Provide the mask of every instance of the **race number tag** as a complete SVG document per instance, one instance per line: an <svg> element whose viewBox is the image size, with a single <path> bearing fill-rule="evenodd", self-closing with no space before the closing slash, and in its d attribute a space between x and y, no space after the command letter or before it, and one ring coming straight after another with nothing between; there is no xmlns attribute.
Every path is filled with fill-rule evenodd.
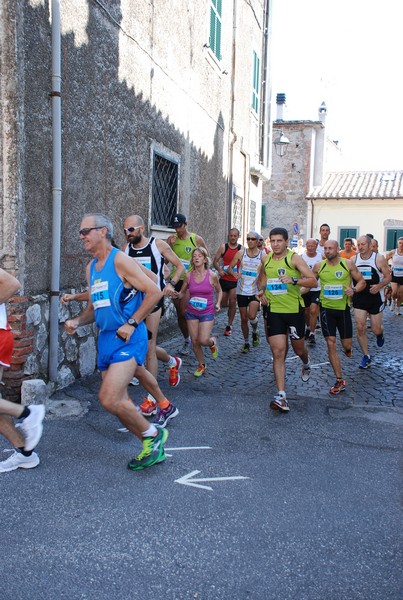
<svg viewBox="0 0 403 600"><path fill-rule="evenodd" d="M253 271L244 269L243 268L241 272L244 277L253 278L254 280L257 276L257 271Z"/></svg>
<svg viewBox="0 0 403 600"><path fill-rule="evenodd" d="M274 279L267 279L267 282L266 287L267 291L273 295L276 295L287 294L287 285L276 278L272 278Z"/></svg>
<svg viewBox="0 0 403 600"><path fill-rule="evenodd" d="M206 309L207 307L207 300L206 298L198 297L192 297L189 302L192 306L194 308L201 311Z"/></svg>
<svg viewBox="0 0 403 600"><path fill-rule="evenodd" d="M393 276L396 277L403 277L403 267L393 267Z"/></svg>
<svg viewBox="0 0 403 600"><path fill-rule="evenodd" d="M180 259L186 270L187 271L189 270L190 266L190 262L189 260L181 259Z"/></svg>
<svg viewBox="0 0 403 600"><path fill-rule="evenodd" d="M324 298L330 300L341 300L343 296L343 288L342 284L337 284L339 285L325 285L324 288Z"/></svg>
<svg viewBox="0 0 403 600"><path fill-rule="evenodd" d="M363 267L358 267L358 269L362 275L365 281L366 280L371 280L372 278L372 272L370 267L361 266Z"/></svg>
<svg viewBox="0 0 403 600"><path fill-rule="evenodd" d="M109 296L108 281L99 281L94 283L91 287L91 300L95 309L106 307L110 306L111 304Z"/></svg>
<svg viewBox="0 0 403 600"><path fill-rule="evenodd" d="M146 268L150 270L151 270L151 257L143 256L137 256L133 258L140 264Z"/></svg>

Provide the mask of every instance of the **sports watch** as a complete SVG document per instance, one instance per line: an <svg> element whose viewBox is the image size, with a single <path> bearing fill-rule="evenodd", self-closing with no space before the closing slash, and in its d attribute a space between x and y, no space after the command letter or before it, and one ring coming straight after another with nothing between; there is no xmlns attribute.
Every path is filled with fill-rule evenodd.
<svg viewBox="0 0 403 600"><path fill-rule="evenodd" d="M134 327L135 328L137 328L139 324L138 324L136 320L132 318L130 318L127 320L127 324L128 324Z"/></svg>

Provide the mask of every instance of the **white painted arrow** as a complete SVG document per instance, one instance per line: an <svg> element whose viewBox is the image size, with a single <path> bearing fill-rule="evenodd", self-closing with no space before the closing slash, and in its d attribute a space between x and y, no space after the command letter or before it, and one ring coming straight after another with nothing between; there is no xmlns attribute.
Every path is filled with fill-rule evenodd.
<svg viewBox="0 0 403 600"><path fill-rule="evenodd" d="M198 450L203 450L212 449L211 447L207 446L197 446L195 447L188 447L164 448L166 453L167 458L168 457L173 457L171 456L173 455L168 453L174 451L179 451Z"/></svg>
<svg viewBox="0 0 403 600"><path fill-rule="evenodd" d="M192 479L192 477L200 473L200 471L196 470L183 476L175 481L176 483L188 486L205 489L211 491L214 489L209 486L199 484L202 482L227 481L230 480L245 480L250 478L248 477L238 476L220 477L204 478Z"/></svg>

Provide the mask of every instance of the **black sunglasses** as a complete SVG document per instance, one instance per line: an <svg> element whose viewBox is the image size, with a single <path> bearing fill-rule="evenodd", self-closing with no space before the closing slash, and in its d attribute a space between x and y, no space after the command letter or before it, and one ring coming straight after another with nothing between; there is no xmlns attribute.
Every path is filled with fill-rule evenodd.
<svg viewBox="0 0 403 600"><path fill-rule="evenodd" d="M247 241L257 241L257 238L247 237Z"/></svg>
<svg viewBox="0 0 403 600"><path fill-rule="evenodd" d="M94 227L84 228L79 231L79 235L84 236L88 235L92 230L97 230L102 229L103 226L96 226L98 227Z"/></svg>
<svg viewBox="0 0 403 600"><path fill-rule="evenodd" d="M138 227L133 227L123 228L124 232L128 232L131 233L142 227L140 226L136 226Z"/></svg>

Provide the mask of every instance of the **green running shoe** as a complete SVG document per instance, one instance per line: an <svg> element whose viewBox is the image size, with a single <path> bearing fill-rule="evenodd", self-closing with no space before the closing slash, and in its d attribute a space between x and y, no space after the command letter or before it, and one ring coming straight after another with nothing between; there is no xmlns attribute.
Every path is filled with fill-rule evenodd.
<svg viewBox="0 0 403 600"><path fill-rule="evenodd" d="M254 332L252 332L252 343L253 347L255 347L259 346L260 342L260 338L259 333L257 330Z"/></svg>
<svg viewBox="0 0 403 600"><path fill-rule="evenodd" d="M166 458L165 452L163 447L168 437L169 433L167 429L160 429L155 437L147 437L143 439L143 449L138 456L134 457L128 464L128 468L131 470L141 470L158 463L163 462Z"/></svg>

